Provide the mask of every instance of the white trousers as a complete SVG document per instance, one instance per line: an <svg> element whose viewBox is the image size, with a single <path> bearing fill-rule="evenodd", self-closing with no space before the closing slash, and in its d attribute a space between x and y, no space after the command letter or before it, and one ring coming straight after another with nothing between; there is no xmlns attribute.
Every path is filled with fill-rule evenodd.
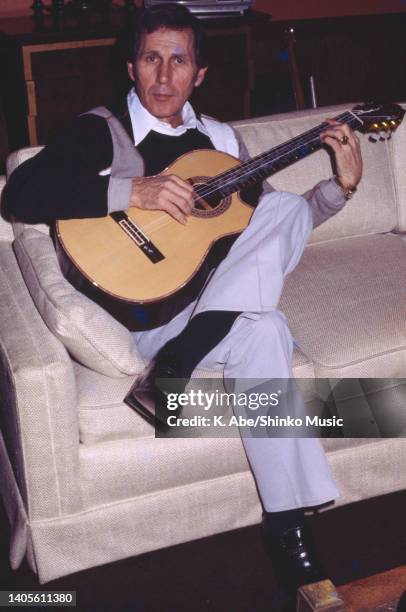
<svg viewBox="0 0 406 612"><path fill-rule="evenodd" d="M292 377L293 339L284 316L277 308L285 276L292 271L299 261L312 229L312 214L308 203L299 196L284 192L274 192L264 196L258 205L248 226L235 242L227 256L216 269L199 297L165 326L134 334L141 354L149 361L168 340L179 334L193 315L208 310L225 310L242 312L227 335L200 363L198 367L224 371L224 377L235 379L267 379ZM320 441L316 438L287 438L242 436L245 451L255 478L264 509L270 512L318 505L336 499L339 495Z"/></svg>

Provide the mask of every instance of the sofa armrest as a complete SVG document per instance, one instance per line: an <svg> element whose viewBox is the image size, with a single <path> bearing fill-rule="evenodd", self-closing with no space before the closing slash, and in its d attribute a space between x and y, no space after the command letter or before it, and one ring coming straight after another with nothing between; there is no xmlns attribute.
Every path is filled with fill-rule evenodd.
<svg viewBox="0 0 406 612"><path fill-rule="evenodd" d="M0 421L10 461L30 519L43 519L62 515L76 511L82 507L79 484L79 437L75 379L71 360L62 344L49 332L34 305L22 278L10 243L0 242L0 390L1 406Z"/></svg>
<svg viewBox="0 0 406 612"><path fill-rule="evenodd" d="M11 224L3 218L1 214L2 200L2 195L6 182L6 177L0 174L0 241L6 241L11 242L13 239L13 233Z"/></svg>

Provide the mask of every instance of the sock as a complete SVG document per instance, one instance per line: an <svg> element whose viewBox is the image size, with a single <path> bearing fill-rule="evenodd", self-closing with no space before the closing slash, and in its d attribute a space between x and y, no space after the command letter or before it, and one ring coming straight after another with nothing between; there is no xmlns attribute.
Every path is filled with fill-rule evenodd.
<svg viewBox="0 0 406 612"><path fill-rule="evenodd" d="M264 512L264 520L265 520L267 529L275 533L282 533L290 529L299 525L303 525L304 521L304 509L299 508L280 512Z"/></svg>
<svg viewBox="0 0 406 612"><path fill-rule="evenodd" d="M236 319L242 313L230 311L205 311L192 317L182 332L177 336L166 343L157 354L155 359L158 364L168 359L173 363L175 376L179 378L189 378L198 363L227 335Z"/></svg>

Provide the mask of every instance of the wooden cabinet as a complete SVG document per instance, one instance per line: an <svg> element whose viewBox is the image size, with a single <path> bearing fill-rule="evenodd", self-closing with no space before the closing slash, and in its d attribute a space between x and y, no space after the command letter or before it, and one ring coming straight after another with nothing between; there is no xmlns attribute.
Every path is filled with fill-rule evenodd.
<svg viewBox="0 0 406 612"><path fill-rule="evenodd" d="M23 48L24 78L27 96L27 123L30 144L41 144L47 141L50 135L68 119L113 97L114 88L112 76L112 48L115 41L114 37L104 39L79 41L39 45L30 45Z"/></svg>

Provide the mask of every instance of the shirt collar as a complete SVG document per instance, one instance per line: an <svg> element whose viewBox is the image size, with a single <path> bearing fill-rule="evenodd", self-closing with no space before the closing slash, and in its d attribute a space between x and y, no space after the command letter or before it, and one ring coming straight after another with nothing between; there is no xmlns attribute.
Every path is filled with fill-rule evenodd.
<svg viewBox="0 0 406 612"><path fill-rule="evenodd" d="M190 103L186 102L182 109L182 114L183 124L175 128L153 116L141 103L133 87L128 94L127 99L134 137L134 143L136 147L148 134L152 130L162 134L174 136L179 136L185 133L189 129L197 129L202 133L209 136L208 132L204 124L197 117Z"/></svg>

